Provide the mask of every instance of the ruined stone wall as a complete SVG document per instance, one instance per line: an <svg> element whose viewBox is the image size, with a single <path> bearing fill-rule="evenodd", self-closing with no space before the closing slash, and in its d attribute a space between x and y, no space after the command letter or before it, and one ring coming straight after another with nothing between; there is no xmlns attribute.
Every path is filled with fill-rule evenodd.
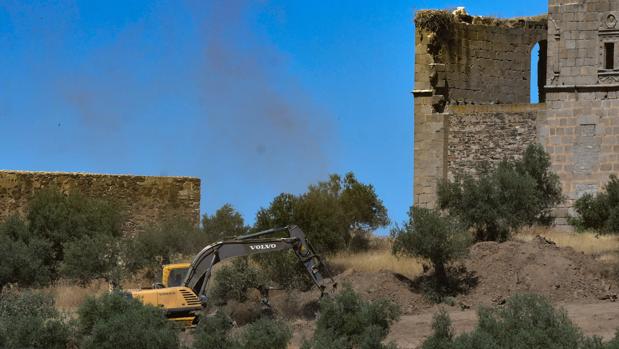
<svg viewBox="0 0 619 349"><path fill-rule="evenodd" d="M503 160L510 160L520 158L527 146L537 141L537 122L545 111L545 106L541 104L534 105L528 104L510 104L506 105L454 106L449 108L447 145L448 149L448 175L451 179L457 174L475 174L476 168L484 162L497 163Z"/></svg>
<svg viewBox="0 0 619 349"><path fill-rule="evenodd" d="M501 105L529 103L530 97L530 70L531 50L535 43L546 39L546 21L544 17L503 20L450 14L443 11L419 11L416 18L415 51L415 66L414 111L415 115L414 166L414 201L416 205L430 207L435 205L437 183L457 171L471 172L482 160L494 161L503 156L511 157L536 139L534 126L542 108L525 106L505 107ZM433 17L448 24L436 27L420 25L422 19ZM522 133L520 139L513 140L512 135ZM484 139L492 142L477 142Z"/></svg>
<svg viewBox="0 0 619 349"><path fill-rule="evenodd" d="M17 171L0 171L0 221L13 214L24 214L31 196L43 187L56 186L64 192L78 191L88 196L107 199L115 201L128 214L128 220L126 228L130 234L154 222L163 215L169 212L173 212L197 224L199 223L200 205L200 179L185 177L164 177L67 173L29 172Z"/></svg>
<svg viewBox="0 0 619 349"><path fill-rule="evenodd" d="M540 129L540 140L550 155L554 170L559 174L568 201L555 213L564 222L575 200L585 193L599 191L608 180L610 174L619 172L619 28L617 21L619 17L619 0L562 1L551 0L549 10L549 29L548 82L546 87L547 115ZM612 43L615 49L611 51L614 68L606 67L606 43Z"/></svg>
<svg viewBox="0 0 619 349"><path fill-rule="evenodd" d="M535 43L546 39L546 22L541 20L529 20L521 19L492 25L484 24L482 20L472 22L480 24L459 23L455 25L453 43L448 43L441 57L445 64L445 82L448 86L448 98L451 104L519 103L529 103L530 99L531 50Z"/></svg>

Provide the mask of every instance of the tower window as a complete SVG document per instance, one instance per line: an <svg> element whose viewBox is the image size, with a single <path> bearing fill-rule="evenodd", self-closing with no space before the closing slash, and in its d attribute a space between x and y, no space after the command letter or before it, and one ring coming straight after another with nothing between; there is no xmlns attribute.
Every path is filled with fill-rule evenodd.
<svg viewBox="0 0 619 349"><path fill-rule="evenodd" d="M605 50L605 69L612 70L614 69L614 51L615 47L614 43L606 43L604 44Z"/></svg>

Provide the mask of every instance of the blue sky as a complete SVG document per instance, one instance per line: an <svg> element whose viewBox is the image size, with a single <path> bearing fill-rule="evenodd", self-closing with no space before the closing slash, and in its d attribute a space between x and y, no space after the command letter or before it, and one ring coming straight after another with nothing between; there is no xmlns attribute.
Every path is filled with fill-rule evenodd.
<svg viewBox="0 0 619 349"><path fill-rule="evenodd" d="M232 203L251 224L257 210L281 192L301 193L307 185L326 178L329 173L354 172L361 181L373 184L395 223L404 220L413 196L413 65L413 12L417 9L466 7L470 14L508 17L541 14L547 10L544 1L304 1L261 0L191 1L69 1L32 1L0 0L0 148L5 150L0 162L1 169L197 176L202 179L202 212L213 212L224 203Z"/></svg>

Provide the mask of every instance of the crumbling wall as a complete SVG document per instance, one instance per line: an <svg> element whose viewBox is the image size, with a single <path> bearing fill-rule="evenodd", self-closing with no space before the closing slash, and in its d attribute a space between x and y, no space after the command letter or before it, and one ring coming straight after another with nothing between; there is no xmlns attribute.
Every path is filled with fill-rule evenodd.
<svg viewBox="0 0 619 349"><path fill-rule="evenodd" d="M453 13L446 11L420 11L416 14L415 53L415 87L414 91L415 135L414 184L415 204L423 206L435 206L437 182L458 171L471 173L480 161L496 161L505 157L512 157L537 139L535 125L543 107L520 106L530 101L530 71L532 46L547 39L547 22L545 16L504 20L491 18L469 16L462 9ZM517 107L501 107L512 104L521 105ZM473 105L480 108L461 109ZM511 138L515 135L521 135L515 140Z"/></svg>
<svg viewBox="0 0 619 349"><path fill-rule="evenodd" d="M512 104L510 105L479 105L457 106L449 108L447 145L448 149L448 176L452 178L458 174L475 174L477 167L483 163L497 163L503 160L519 159L522 155L527 146L537 141L537 122L545 111L544 104Z"/></svg>
<svg viewBox="0 0 619 349"><path fill-rule="evenodd" d="M43 187L55 186L64 192L77 191L89 196L112 200L120 205L125 211L128 217L126 227L127 233L132 233L148 225L153 223L163 215L171 212L191 221L195 224L199 224L200 204L200 179L185 177L165 177L68 173L30 172L20 171L0 171L0 221L13 214L24 214L31 196Z"/></svg>
<svg viewBox="0 0 619 349"><path fill-rule="evenodd" d="M512 19L506 20L483 17L468 16L464 12L453 14L446 11L419 11L416 16L416 62L415 67L416 83L414 87L434 91L434 95L443 98L443 105L449 104L530 103L530 79L531 49L535 44L547 40L547 21L545 16ZM443 111L439 104L437 111Z"/></svg>

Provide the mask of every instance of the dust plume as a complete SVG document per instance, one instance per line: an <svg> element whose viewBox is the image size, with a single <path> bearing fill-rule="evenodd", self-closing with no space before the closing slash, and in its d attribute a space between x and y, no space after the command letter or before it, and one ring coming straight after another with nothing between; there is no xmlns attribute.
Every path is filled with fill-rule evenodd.
<svg viewBox="0 0 619 349"><path fill-rule="evenodd" d="M295 78L288 73L287 57L249 25L266 5L262 2L239 0L228 1L212 1L203 9L206 14L202 23L205 42L203 65L201 69L208 134L208 148L216 148L222 156L231 156L242 163L246 170L251 170L253 179L261 179L264 184L286 184L287 190L300 189L298 186L325 174L329 164L328 146L332 146L332 126L326 117L326 113L311 100Z"/></svg>
<svg viewBox="0 0 619 349"><path fill-rule="evenodd" d="M18 67L33 77L25 81L17 74L9 83L22 84L32 103L13 106L13 120L19 120L24 115L43 115L36 126L38 156L52 164L66 164L63 168L45 168L49 170L70 170L199 176L204 180L203 195L208 211L230 201L246 213L268 203L273 196L284 191L301 191L308 184L324 177L329 170L336 143L329 113L314 100L291 71L290 57L274 43L267 30L279 22L271 16L286 16L280 11L274 14L267 1L226 0L196 1L161 1L127 4L117 11L111 4L66 0L27 6L18 1L0 2L0 16L8 14L10 29L7 38L0 46L16 56L10 59L23 63ZM9 50L15 42L25 44L22 51ZM22 123L23 133L30 132L30 124Z"/></svg>

